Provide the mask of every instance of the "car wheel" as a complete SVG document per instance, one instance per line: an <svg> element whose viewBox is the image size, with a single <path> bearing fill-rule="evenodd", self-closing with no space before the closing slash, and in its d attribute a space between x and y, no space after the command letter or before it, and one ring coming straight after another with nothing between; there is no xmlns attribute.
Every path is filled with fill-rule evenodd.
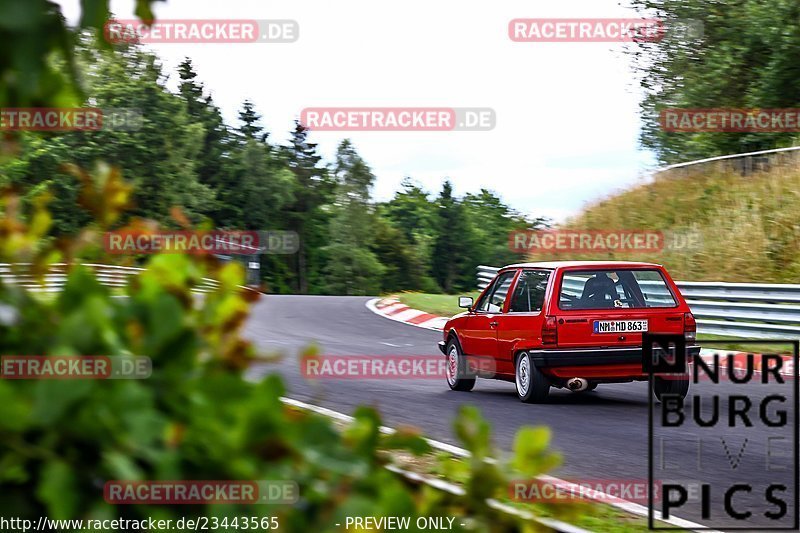
<svg viewBox="0 0 800 533"><path fill-rule="evenodd" d="M530 356L527 352L522 352L517 358L515 368L515 381L518 398L523 402L528 403L537 403L542 402L547 399L550 389L550 383L547 377L539 371L533 363Z"/></svg>
<svg viewBox="0 0 800 533"><path fill-rule="evenodd" d="M690 377L688 373L681 376L677 376L666 378L655 376L653 384L653 391L655 398L661 402L664 395L676 395L683 399L687 396L690 382Z"/></svg>
<svg viewBox="0 0 800 533"><path fill-rule="evenodd" d="M472 390L475 384L475 377L467 378L467 363L465 359L458 343L455 339L451 338L448 342L446 350L446 376L448 384L451 390L462 391L468 391Z"/></svg>

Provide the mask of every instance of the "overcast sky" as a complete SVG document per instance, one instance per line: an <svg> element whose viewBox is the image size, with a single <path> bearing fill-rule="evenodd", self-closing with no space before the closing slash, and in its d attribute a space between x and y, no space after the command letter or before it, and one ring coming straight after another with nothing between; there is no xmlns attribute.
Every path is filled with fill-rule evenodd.
<svg viewBox="0 0 800 533"><path fill-rule="evenodd" d="M328 161L342 138L349 137L377 175L374 196L381 200L390 198L405 176L411 176L430 191L438 191L444 178L450 178L458 194L490 188L521 213L558 219L577 213L584 204L635 183L654 166L654 157L638 145L640 93L622 43L517 43L508 38L508 21L517 18L566 18L637 17L636 13L612 0L564 0L549 3L512 0L497 2L454 0L407 0L403 2L377 2L373 0L308 0L301 2L265 0L170 0L156 5L157 18L290 19L298 21L301 35L295 43L205 44L167 44L149 45L163 61L174 88L178 63L188 55L229 124L235 124L239 107L246 98L254 101L273 142L284 142L304 107L490 107L496 111L497 123L493 131L431 132L318 132L310 135ZM120 18L132 18L134 0L112 0L112 11ZM77 21L79 0L59 0L70 24Z"/></svg>

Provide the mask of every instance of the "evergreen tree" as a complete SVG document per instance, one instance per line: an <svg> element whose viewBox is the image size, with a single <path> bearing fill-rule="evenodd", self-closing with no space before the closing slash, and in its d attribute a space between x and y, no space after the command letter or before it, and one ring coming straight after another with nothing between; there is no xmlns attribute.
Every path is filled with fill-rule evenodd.
<svg viewBox="0 0 800 533"><path fill-rule="evenodd" d="M227 196L232 185L232 178L227 174L228 168L227 162L230 142L228 129L225 125L219 108L215 105L211 96L204 95L204 87L198 80L190 58L186 58L179 66L180 85L179 92L186 103L188 113L194 124L203 125L203 139L202 148L197 158L197 173L199 182L207 186L214 192L215 200L208 213L215 222L225 225L233 222L221 198Z"/></svg>
<svg viewBox="0 0 800 533"><path fill-rule="evenodd" d="M307 141L308 131L299 121L295 121L295 126L289 145L283 149L289 168L294 176L294 201L287 209L289 227L299 235L299 249L296 255L293 285L295 291L305 295L311 289L318 292L322 289L320 277L323 258L320 253L321 248L327 244L327 227L329 214L320 208L331 200L334 187L328 176L327 169L319 164L321 159L316 150L316 144Z"/></svg>
<svg viewBox="0 0 800 533"><path fill-rule="evenodd" d="M254 104L249 100L245 100L243 107L238 116L239 120L242 124L238 130L241 135L244 139L255 139L265 143L269 133L263 133L263 128L260 123L262 117L255 110Z"/></svg>
<svg viewBox="0 0 800 533"><path fill-rule="evenodd" d="M462 202L467 221L472 228L474 257L478 258L480 263L492 265L504 265L516 262L520 259L520 255L509 247L509 234L514 231L543 229L546 225L546 219L540 218L528 220L503 203L497 195L486 189L481 189L480 193L476 194L469 193L465 195Z"/></svg>
<svg viewBox="0 0 800 533"><path fill-rule="evenodd" d="M338 147L334 172L334 180L337 188L333 214L329 226L330 244L324 248L327 259L325 270L326 290L339 294L355 295L376 294L380 291L381 285L380 281L385 269L370 248L374 242L375 213L370 203L370 190L375 179L369 167L357 153L349 140L343 140Z"/></svg>
<svg viewBox="0 0 800 533"><path fill-rule="evenodd" d="M382 213L393 226L403 233L404 239L408 244L408 259L411 270L404 271L402 285L429 292L437 292L439 289L431 276L431 261L433 250L433 245L439 233L437 209L436 204L428 198L428 193L422 189L420 185L407 177L402 181L401 188L390 201L382 205Z"/></svg>
<svg viewBox="0 0 800 533"><path fill-rule="evenodd" d="M474 236L472 228L467 219L465 209L459 200L454 196L451 182L446 180L437 200L438 214L438 233L434 246L432 261L433 273L435 279L445 293L452 293L457 290L469 289L474 288L476 267L480 262L473 252Z"/></svg>

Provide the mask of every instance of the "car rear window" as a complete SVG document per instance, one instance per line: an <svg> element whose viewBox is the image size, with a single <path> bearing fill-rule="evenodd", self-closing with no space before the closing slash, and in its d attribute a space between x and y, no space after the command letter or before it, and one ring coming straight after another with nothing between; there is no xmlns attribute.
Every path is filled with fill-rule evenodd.
<svg viewBox="0 0 800 533"><path fill-rule="evenodd" d="M644 308L666 308L678 306L675 298L666 283L660 271L656 269L612 269L606 270L569 271L564 273L561 284L559 302L559 309L598 309L621 308L639 309Z"/></svg>

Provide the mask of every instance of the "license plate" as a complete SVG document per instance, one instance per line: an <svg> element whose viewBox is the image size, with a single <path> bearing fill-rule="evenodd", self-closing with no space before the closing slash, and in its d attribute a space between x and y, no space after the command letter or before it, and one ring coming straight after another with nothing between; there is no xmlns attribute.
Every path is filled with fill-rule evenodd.
<svg viewBox="0 0 800 533"><path fill-rule="evenodd" d="M648 320L597 320L593 322L593 332L601 334L606 333L621 333L644 332L648 331Z"/></svg>

